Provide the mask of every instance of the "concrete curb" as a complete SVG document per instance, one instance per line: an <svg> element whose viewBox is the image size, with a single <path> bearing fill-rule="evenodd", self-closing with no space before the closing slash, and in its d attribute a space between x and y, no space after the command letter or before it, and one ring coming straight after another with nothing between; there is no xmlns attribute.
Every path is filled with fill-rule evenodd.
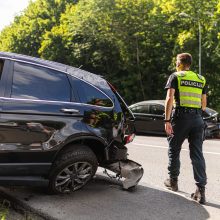
<svg viewBox="0 0 220 220"><path fill-rule="evenodd" d="M21 214L28 212L28 216L29 215L32 217L36 216L40 219L49 220L58 220L42 212L41 211L30 206L24 202L23 202L19 199L15 198L14 196L7 192L6 193L4 187L0 187L0 196L1 196L5 199L7 199L11 203L15 210L19 210L17 211L23 213Z"/></svg>
<svg viewBox="0 0 220 220"><path fill-rule="evenodd" d="M21 214L28 212L28 215L37 217L36 216L40 219L39 220L43 219L44 220L60 220L47 214L36 208L34 208L30 205L29 205L25 202L24 202L20 199L18 199L11 194L13 193L7 192L9 191L5 188L1 186L0 187L0 196L7 200L11 203L15 210L19 210L17 211L23 213ZM112 178L110 178L99 173L100 174L96 174L93 178L96 178L97 176L102 179L105 180L114 185L118 185L122 187L122 182L119 180Z"/></svg>

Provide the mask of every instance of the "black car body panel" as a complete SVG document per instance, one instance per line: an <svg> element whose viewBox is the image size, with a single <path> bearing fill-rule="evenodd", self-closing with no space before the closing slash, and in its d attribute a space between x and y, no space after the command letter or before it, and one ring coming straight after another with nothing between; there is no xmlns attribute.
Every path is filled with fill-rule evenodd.
<svg viewBox="0 0 220 220"><path fill-rule="evenodd" d="M141 133L154 134L164 135L165 134L164 127L164 121L163 123L164 117L164 100L153 100L151 101L144 101L136 103L130 106L129 107L129 108L133 113L135 117L135 128L137 133Z"/></svg>
<svg viewBox="0 0 220 220"><path fill-rule="evenodd" d="M127 149L124 145L125 139L125 132L134 131L134 126L132 121L134 117L118 93L111 88L106 80L101 77L83 70L54 62L46 61L40 59L22 55L10 53L0 52L0 59L3 68L1 72L0 91L0 182L8 182L5 180L17 176L18 182L23 180L18 176L26 176L30 181L38 178L38 182L47 178L53 163L62 151L75 143L87 144L93 150L97 157L100 167L115 161L127 159ZM13 183L16 182L16 178L14 178Z"/></svg>

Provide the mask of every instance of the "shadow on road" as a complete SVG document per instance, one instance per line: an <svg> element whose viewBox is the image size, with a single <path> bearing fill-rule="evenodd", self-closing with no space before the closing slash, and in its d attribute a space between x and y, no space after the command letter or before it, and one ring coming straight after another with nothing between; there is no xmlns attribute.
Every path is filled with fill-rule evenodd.
<svg viewBox="0 0 220 220"><path fill-rule="evenodd" d="M117 182L105 177L97 175L90 183L81 190L69 195L49 195L41 188L1 188L6 193L14 197L37 212L44 216L49 216L53 219L78 220L146 220L195 220L207 220L210 216L203 206L184 197L173 193L140 185L132 192L121 190L121 185Z"/></svg>

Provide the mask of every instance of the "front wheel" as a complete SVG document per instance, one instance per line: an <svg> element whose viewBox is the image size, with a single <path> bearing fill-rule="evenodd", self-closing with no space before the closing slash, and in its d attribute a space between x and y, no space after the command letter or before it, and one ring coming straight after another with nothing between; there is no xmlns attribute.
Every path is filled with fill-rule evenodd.
<svg viewBox="0 0 220 220"><path fill-rule="evenodd" d="M49 179L49 191L53 193L69 193L77 190L83 187L94 175L97 169L98 165L97 159L95 155L92 150L88 147L83 145L76 145L72 149L65 152L56 160L50 174Z"/></svg>

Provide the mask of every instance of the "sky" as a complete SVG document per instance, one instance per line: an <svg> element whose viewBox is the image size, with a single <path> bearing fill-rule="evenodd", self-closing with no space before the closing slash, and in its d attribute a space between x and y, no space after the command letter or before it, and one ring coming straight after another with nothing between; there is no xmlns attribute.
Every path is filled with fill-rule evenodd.
<svg viewBox="0 0 220 220"><path fill-rule="evenodd" d="M28 5L30 0L0 0L0 31L6 26L13 22L15 16L20 14L22 10L24 10Z"/></svg>

